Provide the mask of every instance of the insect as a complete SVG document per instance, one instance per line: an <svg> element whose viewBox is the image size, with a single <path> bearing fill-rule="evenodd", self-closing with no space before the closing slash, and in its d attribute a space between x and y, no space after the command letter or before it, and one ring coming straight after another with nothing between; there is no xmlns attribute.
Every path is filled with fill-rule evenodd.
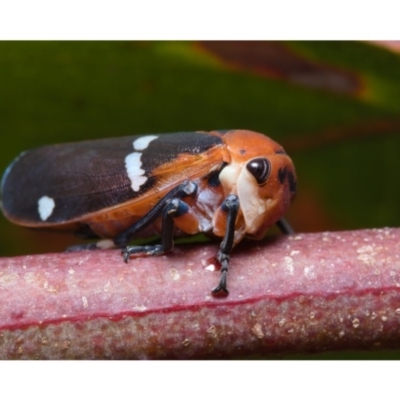
<svg viewBox="0 0 400 400"><path fill-rule="evenodd" d="M232 248L245 237L261 240L269 227L276 223L285 234L292 230L282 217L287 210L296 191L296 176L293 163L281 146L265 135L247 130L229 130L204 132L186 132L114 138L46 146L24 152L17 157L5 171L1 184L3 214L13 223L31 228L60 230L88 238L105 238L110 240L76 247L78 249L120 246L125 263L133 255L160 255L172 250L175 237L205 232L222 240L217 257L221 265L220 282L211 293L227 293L227 275ZM150 237L160 234L160 244L137 246L129 246L130 241L136 237Z"/></svg>

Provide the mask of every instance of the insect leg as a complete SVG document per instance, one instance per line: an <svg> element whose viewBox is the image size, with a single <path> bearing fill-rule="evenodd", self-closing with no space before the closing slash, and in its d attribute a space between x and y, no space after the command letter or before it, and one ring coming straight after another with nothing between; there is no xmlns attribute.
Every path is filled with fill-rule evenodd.
<svg viewBox="0 0 400 400"><path fill-rule="evenodd" d="M85 250L89 250L108 249L115 248L115 245L113 241L109 239L104 239L94 243L90 243L74 245L69 247L64 251L67 252L73 252Z"/></svg>
<svg viewBox="0 0 400 400"><path fill-rule="evenodd" d="M234 244L235 224L239 208L239 200L237 196L230 194L224 201L221 206L222 210L228 213L227 218L225 235L220 247L217 258L221 264L221 277L218 286L213 289L211 293L216 294L222 291L226 294L228 294L227 283L227 273L229 265L230 255Z"/></svg>
<svg viewBox="0 0 400 400"><path fill-rule="evenodd" d="M127 246L126 249L122 250L124 261L127 262L130 255L139 253L152 256L156 255L160 255L173 249L174 244L173 240L174 222L173 218L183 214L189 210L188 205L178 198L175 198L168 201L165 205L162 212L162 221L161 244L140 246Z"/></svg>
<svg viewBox="0 0 400 400"><path fill-rule="evenodd" d="M276 224L283 234L294 234L295 232L294 230L288 221L283 217L276 222Z"/></svg>
<svg viewBox="0 0 400 400"><path fill-rule="evenodd" d="M116 247L113 241L109 239L102 239L95 243L87 243L70 246L64 251L69 252L74 252L84 250L91 250L106 249ZM83 223L79 228L79 230L74 234L77 236L84 239L88 239L99 238L99 236L92 232L89 226Z"/></svg>
<svg viewBox="0 0 400 400"><path fill-rule="evenodd" d="M162 215L166 203L175 198L180 199L186 196L194 196L197 192L197 186L194 182L190 181L186 181L181 184L172 190L165 196L143 217L136 222L129 228L125 231L119 234L114 238L114 242L116 246L121 247L125 247L134 236L141 230L152 223L158 218Z"/></svg>

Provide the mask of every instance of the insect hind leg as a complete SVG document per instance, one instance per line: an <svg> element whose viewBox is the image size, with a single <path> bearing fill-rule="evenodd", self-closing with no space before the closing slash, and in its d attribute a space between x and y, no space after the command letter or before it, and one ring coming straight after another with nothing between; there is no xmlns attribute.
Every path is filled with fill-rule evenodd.
<svg viewBox="0 0 400 400"><path fill-rule="evenodd" d="M95 243L88 243L73 245L68 247L65 251L66 252L74 252L86 250L96 250L103 249L101 250L114 248L116 247L113 241L109 239L102 239Z"/></svg>

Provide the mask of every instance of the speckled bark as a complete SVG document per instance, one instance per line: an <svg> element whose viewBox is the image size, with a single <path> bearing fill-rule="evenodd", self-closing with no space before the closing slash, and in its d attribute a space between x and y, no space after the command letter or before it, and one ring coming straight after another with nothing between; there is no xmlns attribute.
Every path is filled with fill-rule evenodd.
<svg viewBox="0 0 400 400"><path fill-rule="evenodd" d="M218 245L179 246L168 256L131 259L129 264L123 264L119 250L40 255L0 259L0 359L94 359L105 358L162 359L265 357L282 352L298 352L343 349L400 348L400 229L379 229L372 230L293 235L263 242L244 243L233 253L228 280L230 296L215 298L209 293L219 280L219 272L211 269L208 261L217 253Z"/></svg>

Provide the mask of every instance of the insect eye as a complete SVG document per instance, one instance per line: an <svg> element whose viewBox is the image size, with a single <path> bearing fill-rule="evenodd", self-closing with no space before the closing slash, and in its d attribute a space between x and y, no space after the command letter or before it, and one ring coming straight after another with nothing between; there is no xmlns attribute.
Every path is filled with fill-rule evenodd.
<svg viewBox="0 0 400 400"><path fill-rule="evenodd" d="M259 185L261 185L265 183L270 174L271 166L270 167L270 162L265 158L258 158L251 160L246 166L247 170L253 175Z"/></svg>

